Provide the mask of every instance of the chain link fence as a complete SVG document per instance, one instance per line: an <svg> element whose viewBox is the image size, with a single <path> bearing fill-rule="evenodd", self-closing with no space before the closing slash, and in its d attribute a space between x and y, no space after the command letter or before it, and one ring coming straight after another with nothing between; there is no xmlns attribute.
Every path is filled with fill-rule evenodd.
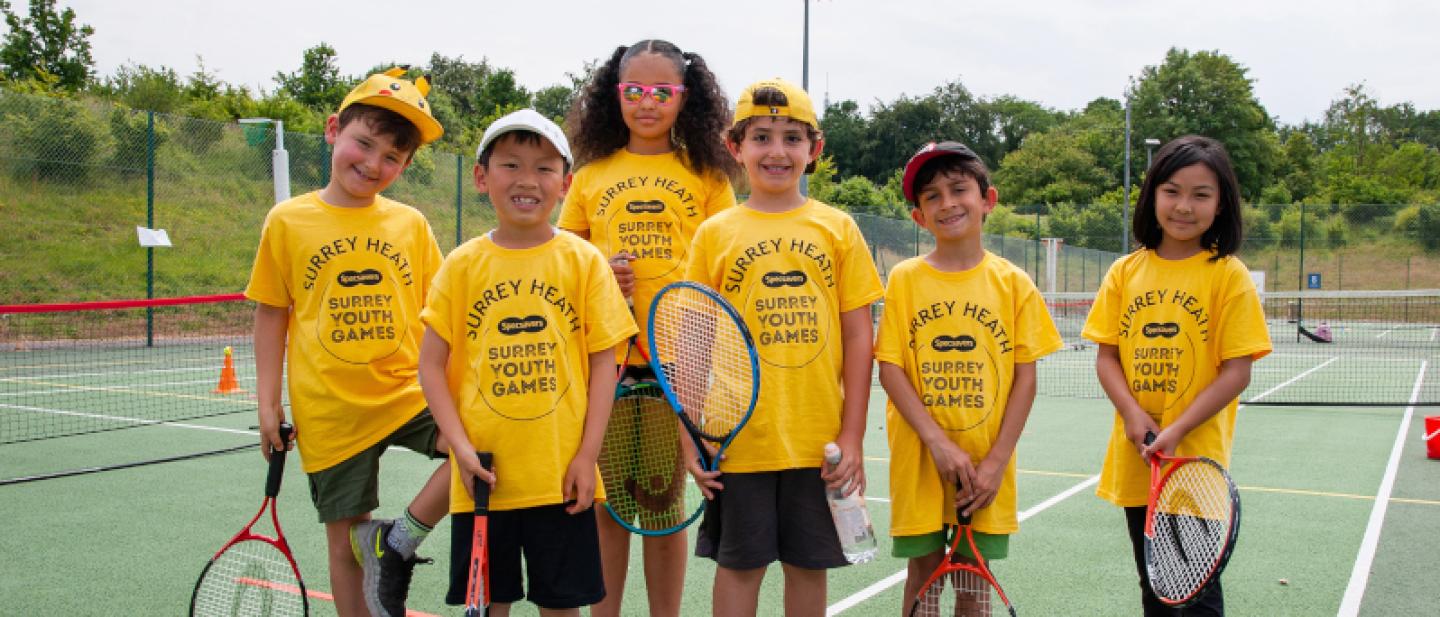
<svg viewBox="0 0 1440 617"><path fill-rule="evenodd" d="M235 293L245 286L264 216L274 202L271 157L276 141L274 125L244 125L134 110L90 98L56 98L0 91L0 215L7 224L0 245L0 304L59 302ZM1265 272L1265 292L1305 289L1317 284L1325 290L1374 290L1440 288L1440 205L1287 205L1245 205L1246 241L1240 254L1252 271ZM1015 206L986 222L985 248L1025 269L1044 292L1094 292L1123 246L1119 205ZM469 182L470 155L421 147L409 168L385 195L416 207L428 217L443 252L493 227L493 212ZM902 259L926 253L932 248L930 235L908 220L855 214L883 276ZM318 189L328 181L330 150L321 135L285 133L292 195ZM147 250L139 246L135 226L165 229L174 246ZM1060 238L1052 261L1046 248L1046 237Z"/></svg>
<svg viewBox="0 0 1440 617"><path fill-rule="evenodd" d="M274 201L271 155L277 141L274 125L244 125L134 110L101 101L29 95L0 91L0 214L7 223L5 239L0 240L0 304L63 302L236 293L245 287L264 218ZM493 227L493 214L469 182L470 156L422 147L403 176L384 194L417 208L428 217L443 252ZM330 148L321 135L285 133L283 143L289 155L290 190L295 195L321 188L328 181ZM139 246L136 226L166 230L173 246L148 249Z"/></svg>

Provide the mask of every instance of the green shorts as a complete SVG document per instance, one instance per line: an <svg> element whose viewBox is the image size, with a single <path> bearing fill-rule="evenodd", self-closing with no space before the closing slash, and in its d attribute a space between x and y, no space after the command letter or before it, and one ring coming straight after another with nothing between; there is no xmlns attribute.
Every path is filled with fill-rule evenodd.
<svg viewBox="0 0 1440 617"><path fill-rule="evenodd" d="M379 461L386 449L392 445L406 448L433 458L446 458L445 454L437 452L438 428L427 408L376 444L333 466L308 475L311 496L317 510L320 522L325 523L342 520L371 512L379 507L378 490Z"/></svg>
<svg viewBox="0 0 1440 617"><path fill-rule="evenodd" d="M922 557L942 550L948 545L946 532L942 530L927 534L904 536L897 536L892 539L892 557L908 559ZM1009 534L991 534L980 532L973 532L975 544L987 561L1000 560L1008 557ZM958 549L962 555L973 559L973 555L968 544L962 540Z"/></svg>

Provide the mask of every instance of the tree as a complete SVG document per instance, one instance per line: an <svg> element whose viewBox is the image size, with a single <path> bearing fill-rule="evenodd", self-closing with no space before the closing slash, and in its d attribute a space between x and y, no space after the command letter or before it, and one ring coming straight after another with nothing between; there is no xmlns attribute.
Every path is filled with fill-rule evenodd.
<svg viewBox="0 0 1440 617"><path fill-rule="evenodd" d="M54 0L29 0L28 17L22 18L12 11L10 3L6 0L0 0L0 9L9 31L5 35L0 50L0 68L6 78L11 80L44 79L48 76L56 80L58 87L74 92L89 84L95 67L88 38L94 34L92 26L76 23L76 15L70 7L57 14Z"/></svg>
<svg viewBox="0 0 1440 617"><path fill-rule="evenodd" d="M860 112L858 104L852 100L844 100L827 106L820 122L825 141L825 153L833 159L834 168L849 174L857 174L866 142L867 121Z"/></svg>
<svg viewBox="0 0 1440 617"><path fill-rule="evenodd" d="M1032 136L1026 140L1025 146L1006 157L1001 168L994 175L994 181L1005 202L1015 207L1020 212L1035 212L1035 207L1063 203L1088 204L1115 184L1114 178L1101 166L1094 155L1084 147L1079 133L1057 129Z"/></svg>
<svg viewBox="0 0 1440 617"><path fill-rule="evenodd" d="M1174 48L1168 51L1162 65L1145 67L1129 91L1132 103L1133 147L1143 152L1142 139L1156 138L1166 141L1188 134L1197 134L1213 138L1223 143L1230 154L1240 183L1243 197L1253 199L1263 187L1272 183L1278 148L1273 121L1255 97L1248 71L1229 57L1216 51L1191 52Z"/></svg>
<svg viewBox="0 0 1440 617"><path fill-rule="evenodd" d="M327 115L337 109L355 80L341 75L336 62L336 51L328 43L323 42L304 51L301 67L294 73L277 72L274 78L282 91L295 101L311 109Z"/></svg>

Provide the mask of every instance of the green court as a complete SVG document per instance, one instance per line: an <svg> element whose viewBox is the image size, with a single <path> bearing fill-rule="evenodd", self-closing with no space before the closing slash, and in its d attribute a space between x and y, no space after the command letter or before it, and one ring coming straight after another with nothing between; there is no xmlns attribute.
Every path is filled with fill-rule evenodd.
<svg viewBox="0 0 1440 617"><path fill-rule="evenodd" d="M1440 461L1425 458L1422 419L1429 408L1334 408L1246 406L1240 410L1232 473L1241 488L1243 516L1237 549L1224 576L1227 604L1236 615L1393 615L1434 613L1433 574L1440 570ZM10 614L182 614L205 560L258 508L265 467L257 452L246 452L0 487L0 516L11 525L0 541L6 560L0 588ZM1038 399L1018 449L1021 531L1011 543L1011 557L993 567L1022 615L1122 615L1139 613L1137 582L1121 512L1093 495L1112 414L1100 399L1043 396ZM213 395L224 341L211 341L157 363L132 354L67 369L47 350L6 351L0 369L0 415L8 432L39 415L126 424L112 418L160 401L189 400L220 414L143 427L0 445L0 479L250 444L254 402L245 394ZM866 440L869 509L881 541L882 559L830 573L827 613L858 615L899 614L904 562L888 557L888 474L883 390L874 387ZM282 519L312 593L312 615L334 614L327 592L323 534L309 502L301 467L292 459L280 500ZM409 605L417 614L458 615L459 609L443 605L449 523L432 535L420 552L440 559L417 570ZM380 516L395 516L430 471L430 463L408 452L394 452L385 460ZM693 558L687 570L686 615L709 614L713 565ZM1271 371L1260 361L1250 393L1303 387L1320 373ZM1383 396L1408 400L1426 389L1431 357L1393 368L1411 388ZM626 590L625 614L647 615L637 540ZM1093 351L1069 350L1047 360L1070 376L1083 383ZM772 567L763 586L759 614L780 614L782 603L780 568ZM247 348L238 345L235 358L242 387L253 392L252 361ZM521 602L514 614L535 615L534 607Z"/></svg>

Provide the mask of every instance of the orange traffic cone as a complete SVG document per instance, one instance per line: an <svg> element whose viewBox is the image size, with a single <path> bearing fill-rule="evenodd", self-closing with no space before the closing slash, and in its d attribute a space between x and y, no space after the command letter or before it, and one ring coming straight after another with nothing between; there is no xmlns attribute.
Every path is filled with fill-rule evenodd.
<svg viewBox="0 0 1440 617"><path fill-rule="evenodd" d="M239 385L234 366L232 348L227 346L225 349L225 355L218 385L212 393L223 394L243 393L243 389Z"/></svg>

